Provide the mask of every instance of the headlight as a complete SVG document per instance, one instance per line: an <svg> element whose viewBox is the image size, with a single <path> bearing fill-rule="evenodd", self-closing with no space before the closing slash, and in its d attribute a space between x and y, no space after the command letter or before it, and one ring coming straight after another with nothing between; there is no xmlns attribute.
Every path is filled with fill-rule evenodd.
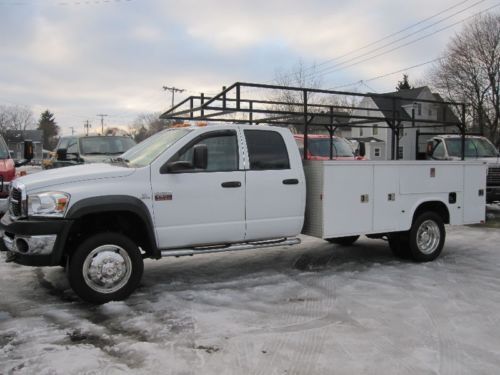
<svg viewBox="0 0 500 375"><path fill-rule="evenodd" d="M63 217L66 211L67 205L68 207L70 197L69 194L61 192L43 192L45 193L34 194L28 195L28 215L31 216L58 217Z"/></svg>

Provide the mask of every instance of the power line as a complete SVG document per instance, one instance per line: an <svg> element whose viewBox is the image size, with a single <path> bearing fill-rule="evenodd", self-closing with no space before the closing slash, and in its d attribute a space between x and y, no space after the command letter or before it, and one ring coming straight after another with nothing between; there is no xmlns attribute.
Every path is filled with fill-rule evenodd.
<svg viewBox="0 0 500 375"><path fill-rule="evenodd" d="M471 0L464 0L452 6L447 8L424 19L383 37L360 47L352 50L339 56L327 60L318 64L311 65L310 67L305 69L306 72L328 64L333 61L338 60L354 53L362 50L377 44L392 37L402 33L415 27L428 21L453 9ZM283 77L291 76L292 74L285 75ZM273 81L271 79L268 83ZM470 7L476 6L475 4ZM316 72L313 72L313 76Z"/></svg>
<svg viewBox="0 0 500 375"><path fill-rule="evenodd" d="M101 117L101 135L104 135L104 117L106 117L109 115L107 114L98 114L95 116Z"/></svg>
<svg viewBox="0 0 500 375"><path fill-rule="evenodd" d="M47 4L50 6L78 6L95 5L112 4L129 3L135 0L75 0L71 1L67 0L65 1L60 1L54 2ZM34 3L27 1L20 0L17 1L0 2L0 6L27 6L34 5Z"/></svg>
<svg viewBox="0 0 500 375"><path fill-rule="evenodd" d="M482 3L487 0L480 0L466 8L456 12L442 19L406 35L402 37L366 52L348 59L342 62L340 62L316 72L309 74L312 76L321 76L325 73L331 73L333 68L335 72L336 71L345 68L341 66L348 64L346 67L352 66L349 63L354 61L390 46L395 44L430 28L470 9ZM466 20L463 20L443 28L429 34L419 39L414 40L412 43L420 40L424 38L435 34L458 24ZM400 47L408 45L409 44L404 44ZM470 15L467 19L473 16ZM498 6L498 4L494 6L492 7ZM363 62L368 60L362 60ZM379 55L373 57L378 57ZM473 15L474 16L480 13ZM392 50L387 51L391 52Z"/></svg>
<svg viewBox="0 0 500 375"><path fill-rule="evenodd" d="M482 11L476 13L452 24L425 35L416 39L414 39L408 42L378 54L356 62L354 62L345 66L334 68L333 67L318 74L317 77L319 77L339 71L350 67L355 66L373 59L384 55L399 49L415 43L445 30L455 26L468 20L478 15L500 6L500 3L499 3Z"/></svg>
<svg viewBox="0 0 500 375"><path fill-rule="evenodd" d="M172 104L172 108L174 105L174 100L175 94L176 92L181 93L187 90L184 89L180 89L172 86L172 87L163 86L163 90L165 91L169 91L171 92Z"/></svg>
<svg viewBox="0 0 500 375"><path fill-rule="evenodd" d="M86 129L86 134L88 137L89 132L89 128L91 128L92 127L88 120L86 120L86 122L84 124L84 130L85 128L84 132Z"/></svg>
<svg viewBox="0 0 500 375"><path fill-rule="evenodd" d="M342 55L325 61L317 65L318 66L326 65L327 63L335 61L352 54L356 52L367 48L379 43L392 37L402 33L428 21L457 7L471 0L464 0L459 3L445 9L422 20L418 22L404 28L398 31L392 33L375 41L369 43L363 46L345 53ZM478 4L477 2L469 7L463 10L466 10Z"/></svg>
<svg viewBox="0 0 500 375"><path fill-rule="evenodd" d="M370 82L376 80L399 73L403 72L419 67L436 62L446 57L440 57L435 59L425 62L408 67L400 69L399 70L384 74L367 79L349 83L350 84L344 84L342 85L329 88L329 90L333 90L341 88L353 86L357 84L363 84L368 87L365 82Z"/></svg>

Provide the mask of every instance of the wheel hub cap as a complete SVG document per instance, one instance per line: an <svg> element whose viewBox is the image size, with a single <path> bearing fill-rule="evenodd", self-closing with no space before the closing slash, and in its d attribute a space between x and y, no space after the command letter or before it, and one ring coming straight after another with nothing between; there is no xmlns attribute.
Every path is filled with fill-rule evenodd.
<svg viewBox="0 0 500 375"><path fill-rule="evenodd" d="M431 220L427 220L422 223L419 228L417 232L417 245L420 251L424 254L431 254L438 248L440 241L440 236L441 238L439 227L436 222Z"/></svg>
<svg viewBox="0 0 500 375"><path fill-rule="evenodd" d="M124 286L130 278L132 268L132 264L128 253L121 247L114 245L103 245L91 251L85 260L83 267L83 273L84 279L87 285L94 290L101 293L111 293L115 292Z"/></svg>

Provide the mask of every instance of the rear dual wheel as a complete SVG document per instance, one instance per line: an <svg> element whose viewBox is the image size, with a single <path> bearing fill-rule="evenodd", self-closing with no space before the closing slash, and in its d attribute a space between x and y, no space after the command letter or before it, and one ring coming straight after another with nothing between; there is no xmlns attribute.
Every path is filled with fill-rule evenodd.
<svg viewBox="0 0 500 375"><path fill-rule="evenodd" d="M418 262L426 262L434 260L441 254L445 240L445 230L442 218L434 212L424 212L416 217L409 231L394 233L389 235L389 245L393 253L397 256L403 258L410 258Z"/></svg>

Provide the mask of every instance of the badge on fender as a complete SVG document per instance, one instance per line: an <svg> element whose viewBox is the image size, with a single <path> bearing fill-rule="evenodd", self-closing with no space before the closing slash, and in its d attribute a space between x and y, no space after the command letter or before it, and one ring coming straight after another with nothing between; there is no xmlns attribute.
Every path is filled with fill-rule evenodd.
<svg viewBox="0 0 500 375"><path fill-rule="evenodd" d="M171 201L173 197L171 192L164 192L160 193L155 193L155 201Z"/></svg>

